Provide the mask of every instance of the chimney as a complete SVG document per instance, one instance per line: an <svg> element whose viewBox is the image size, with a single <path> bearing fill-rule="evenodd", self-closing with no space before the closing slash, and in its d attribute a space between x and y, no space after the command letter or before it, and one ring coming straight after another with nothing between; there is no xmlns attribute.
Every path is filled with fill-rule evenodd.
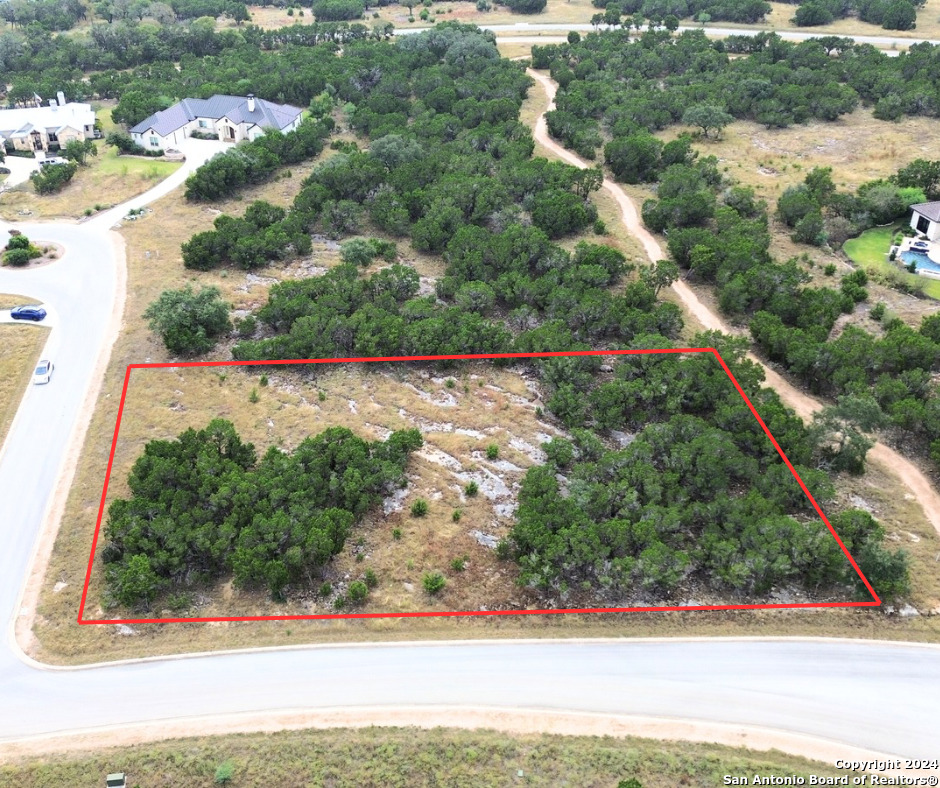
<svg viewBox="0 0 940 788"><path fill-rule="evenodd" d="M255 110L255 98L253 93L249 93L247 99L247 105L249 113L253 113Z"/></svg>
<svg viewBox="0 0 940 788"><path fill-rule="evenodd" d="M57 107L57 103L55 99L49 99L48 102L50 107L55 111Z"/></svg>
<svg viewBox="0 0 940 788"><path fill-rule="evenodd" d="M57 95L58 106L65 106L66 102L64 93L62 91L58 91L56 95Z"/></svg>

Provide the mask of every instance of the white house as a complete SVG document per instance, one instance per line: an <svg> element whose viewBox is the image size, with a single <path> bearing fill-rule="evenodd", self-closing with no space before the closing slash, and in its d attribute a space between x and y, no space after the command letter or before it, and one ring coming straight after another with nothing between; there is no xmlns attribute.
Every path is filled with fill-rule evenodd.
<svg viewBox="0 0 940 788"><path fill-rule="evenodd" d="M208 99L184 99L167 109L156 113L134 126L130 131L133 141L144 148L152 150L172 148L194 132L217 135L220 140L231 142L254 139L264 134L265 130L272 128L284 133L296 129L301 120L302 109L288 105L282 105L259 99L250 94L246 97L215 95Z"/></svg>
<svg viewBox="0 0 940 788"><path fill-rule="evenodd" d="M51 148L64 147L69 141L90 139L94 137L95 114L89 104L66 102L60 92L57 99L50 100L49 105L10 109L0 109L0 139L18 151L47 151Z"/></svg>
<svg viewBox="0 0 940 788"><path fill-rule="evenodd" d="M912 213L910 225L914 230L921 234L926 236L928 240L933 241L940 239L940 200L926 203L911 205Z"/></svg>

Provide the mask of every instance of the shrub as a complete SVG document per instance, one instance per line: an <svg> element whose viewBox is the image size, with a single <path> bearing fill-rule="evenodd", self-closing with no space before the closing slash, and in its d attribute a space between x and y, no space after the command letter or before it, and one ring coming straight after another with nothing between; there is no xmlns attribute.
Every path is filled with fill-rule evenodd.
<svg viewBox="0 0 940 788"><path fill-rule="evenodd" d="M31 244L30 240L26 235L20 234L21 235L12 236L7 244L6 248L7 250L20 249L28 250Z"/></svg>
<svg viewBox="0 0 940 788"><path fill-rule="evenodd" d="M67 163L50 165L30 174L30 179L37 193L41 195L48 195L62 190L72 179L78 168L75 163L69 162Z"/></svg>
<svg viewBox="0 0 940 788"><path fill-rule="evenodd" d="M347 600L345 595L339 595L334 601L333 605L334 609L339 610L343 609L346 605Z"/></svg>
<svg viewBox="0 0 940 788"><path fill-rule="evenodd" d="M214 348L217 338L231 330L227 305L221 298L219 289L212 287L204 287L196 294L188 284L184 289L164 291L158 299L149 305L143 316L149 319L150 329L159 335L170 352L179 355L198 355Z"/></svg>
<svg viewBox="0 0 940 788"><path fill-rule="evenodd" d="M378 583L378 579L375 572L371 569L367 569L365 573L364 578L365 584L369 589L373 589L377 587Z"/></svg>
<svg viewBox="0 0 940 788"><path fill-rule="evenodd" d="M392 531L392 535L393 539L397 541L401 539L402 533L401 529L395 527Z"/></svg>
<svg viewBox="0 0 940 788"><path fill-rule="evenodd" d="M462 510L458 509L452 513L452 522L459 522L462 516Z"/></svg>
<svg viewBox="0 0 940 788"><path fill-rule="evenodd" d="M597 219L594 223L593 228L594 233L598 235L605 235L607 231L606 223L601 219Z"/></svg>
<svg viewBox="0 0 940 788"><path fill-rule="evenodd" d="M11 249L3 254L3 259L4 265L19 266L24 266L28 264L30 260L30 255L28 250L24 249Z"/></svg>
<svg viewBox="0 0 940 788"><path fill-rule="evenodd" d="M257 320L254 315L250 314L241 318L237 318L234 322L235 328L239 336L246 339L252 337L256 330L257 326Z"/></svg>
<svg viewBox="0 0 940 788"><path fill-rule="evenodd" d="M230 783L234 775L234 766L230 761L226 761L218 766L215 772L215 783L221 785L226 785Z"/></svg>
<svg viewBox="0 0 940 788"><path fill-rule="evenodd" d="M431 595L437 595L446 585L446 580L440 572L436 572L432 573L426 573L423 577L423 586L426 592Z"/></svg>
<svg viewBox="0 0 940 788"><path fill-rule="evenodd" d="M824 271L825 276L833 276L838 268L834 263L830 263L825 266Z"/></svg>
<svg viewBox="0 0 940 788"><path fill-rule="evenodd" d="M489 444L486 449L486 455L489 460L494 460L498 458L499 454L499 446L496 444Z"/></svg>
<svg viewBox="0 0 940 788"><path fill-rule="evenodd" d="M261 374L259 381L259 385L266 388L269 384L269 380L267 374Z"/></svg>
<svg viewBox="0 0 940 788"><path fill-rule="evenodd" d="M876 321L880 321L884 316L886 310L886 306L884 302L879 302L873 306L870 312L870 317Z"/></svg>
<svg viewBox="0 0 940 788"><path fill-rule="evenodd" d="M462 557L459 557L452 560L450 565L453 570L459 572L464 571L466 564L467 560L468 560L466 556Z"/></svg>
<svg viewBox="0 0 940 788"><path fill-rule="evenodd" d="M369 593L369 589L365 582L357 580L350 583L348 590L348 597L351 603L358 604L365 600Z"/></svg>
<svg viewBox="0 0 940 788"><path fill-rule="evenodd" d="M412 503L410 510L413 517L422 517L426 515L428 511L428 504L426 500L420 498Z"/></svg>
<svg viewBox="0 0 940 788"><path fill-rule="evenodd" d="M320 585L318 593L322 597L329 597L332 593L332 586L330 582L324 582Z"/></svg>
<svg viewBox="0 0 940 788"><path fill-rule="evenodd" d="M343 263L349 263L364 267L369 265L373 259L374 253L373 247L368 240L360 238L354 238L340 243L340 258Z"/></svg>
<svg viewBox="0 0 940 788"><path fill-rule="evenodd" d="M260 398L256 389L253 387L249 396L249 401L253 404L258 402Z"/></svg>
<svg viewBox="0 0 940 788"><path fill-rule="evenodd" d="M464 489L467 496L472 497L476 496L479 490L477 482L471 481L466 485Z"/></svg>

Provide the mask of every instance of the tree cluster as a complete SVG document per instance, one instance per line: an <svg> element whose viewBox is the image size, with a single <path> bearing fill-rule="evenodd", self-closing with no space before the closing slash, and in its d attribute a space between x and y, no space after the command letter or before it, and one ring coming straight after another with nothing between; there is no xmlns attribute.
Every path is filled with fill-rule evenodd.
<svg viewBox="0 0 940 788"><path fill-rule="evenodd" d="M532 47L533 66L550 70L560 87L556 109L546 117L551 134L590 159L603 142L601 130L618 139L644 131L655 132L682 121L687 110L698 105L711 106L738 119L750 119L770 127L782 127L815 119L832 121L854 110L860 102L874 107L876 117L890 121L906 115L940 116L935 87L940 61L932 45L917 44L899 58L891 58L869 46L832 36L791 44L770 33L711 41L700 31L686 31L674 37L666 30L649 30L632 39L626 30L610 30L570 43ZM748 57L730 58L731 53Z"/></svg>
<svg viewBox="0 0 940 788"><path fill-rule="evenodd" d="M131 498L116 500L109 506L103 553L108 596L121 605L148 608L160 594L193 588L230 574L238 588L266 587L276 599L282 599L289 584L312 586L323 566L341 550L354 525L392 489L405 483L404 471L410 453L423 445L418 430L395 431L385 442L367 442L346 428L335 427L305 439L291 453L272 446L259 460L252 444L243 442L230 422L217 418L202 430L188 429L175 440L149 441L128 477Z"/></svg>
<svg viewBox="0 0 940 788"><path fill-rule="evenodd" d="M268 264L275 260L282 260L309 253L311 246L311 240L305 224L296 212L289 213L283 209L263 201L253 201L240 219L223 213L214 220L214 230L198 233L182 245L182 254L185 267L204 271L213 269L224 263L233 263L247 270Z"/></svg>
<svg viewBox="0 0 940 788"><path fill-rule="evenodd" d="M264 182L269 179L280 166L294 164L315 157L322 151L324 142L334 125L332 119L328 117L315 121L305 120L294 130L284 134L272 129L255 140L241 142L230 150L215 156L196 170L186 181L185 195L187 199L197 201L209 201L231 196L243 187Z"/></svg>
<svg viewBox="0 0 940 788"><path fill-rule="evenodd" d="M800 5L791 21L798 26L815 26L828 25L835 20L855 15L862 21L879 25L884 29L897 30L913 30L916 26L917 8L923 6L924 0L807 0Z"/></svg>
<svg viewBox="0 0 940 788"><path fill-rule="evenodd" d="M87 6L80 0L8 0L0 4L0 18L15 28L25 28L32 25L39 30L51 32L66 31L87 18Z"/></svg>
<svg viewBox="0 0 940 788"><path fill-rule="evenodd" d="M555 438L545 446L549 461L528 471L522 485L518 518L510 540L525 583L563 593L582 587L617 600L639 591L645 598L668 598L700 588L749 596L795 586L813 594L846 586L864 589L845 557L720 366L707 354L688 356L659 354L624 358L615 366L614 379L586 389L584 420L596 430L574 429L572 441ZM817 501L829 502L834 491L825 473L812 467L819 452L811 434L771 390L760 388L761 369L743 358L745 344L715 335L695 337L694 346L716 345ZM883 548L884 530L865 512L845 511L831 520L879 592L889 597L908 590L906 555ZM613 431L631 433L628 446L611 449L596 436ZM655 347L670 347L661 336Z"/></svg>
<svg viewBox="0 0 940 788"><path fill-rule="evenodd" d="M635 23L639 28L645 18L659 25L671 17L677 20L691 18L704 22L713 21L726 21L752 24L761 21L771 10L771 6L763 0L592 0L592 6L605 9L603 22L614 25L623 24L625 28ZM624 15L628 17L621 22Z"/></svg>
<svg viewBox="0 0 940 788"><path fill-rule="evenodd" d="M907 214L911 205L926 201L925 191L921 187L899 185L897 176L891 179L870 181L859 186L855 193L839 193L831 177L831 168L816 168L807 174L803 184L786 189L777 202L777 217L794 230L793 240L797 242L818 245L828 242L837 248L846 240L875 225L885 225ZM919 162L915 162L903 172L914 173ZM902 174L901 178L906 184L907 178Z"/></svg>
<svg viewBox="0 0 940 788"><path fill-rule="evenodd" d="M312 10L317 21L348 21L362 18L364 10L363 0L313 0Z"/></svg>

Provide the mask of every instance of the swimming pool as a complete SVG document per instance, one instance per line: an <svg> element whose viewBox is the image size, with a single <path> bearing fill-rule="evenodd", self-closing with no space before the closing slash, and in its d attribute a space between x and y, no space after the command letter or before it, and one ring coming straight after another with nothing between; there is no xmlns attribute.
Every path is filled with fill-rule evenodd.
<svg viewBox="0 0 940 788"><path fill-rule="evenodd" d="M933 272L940 273L940 265L934 262L925 254L920 252L906 251L900 253L900 259L906 263L916 262L916 270L925 270Z"/></svg>

